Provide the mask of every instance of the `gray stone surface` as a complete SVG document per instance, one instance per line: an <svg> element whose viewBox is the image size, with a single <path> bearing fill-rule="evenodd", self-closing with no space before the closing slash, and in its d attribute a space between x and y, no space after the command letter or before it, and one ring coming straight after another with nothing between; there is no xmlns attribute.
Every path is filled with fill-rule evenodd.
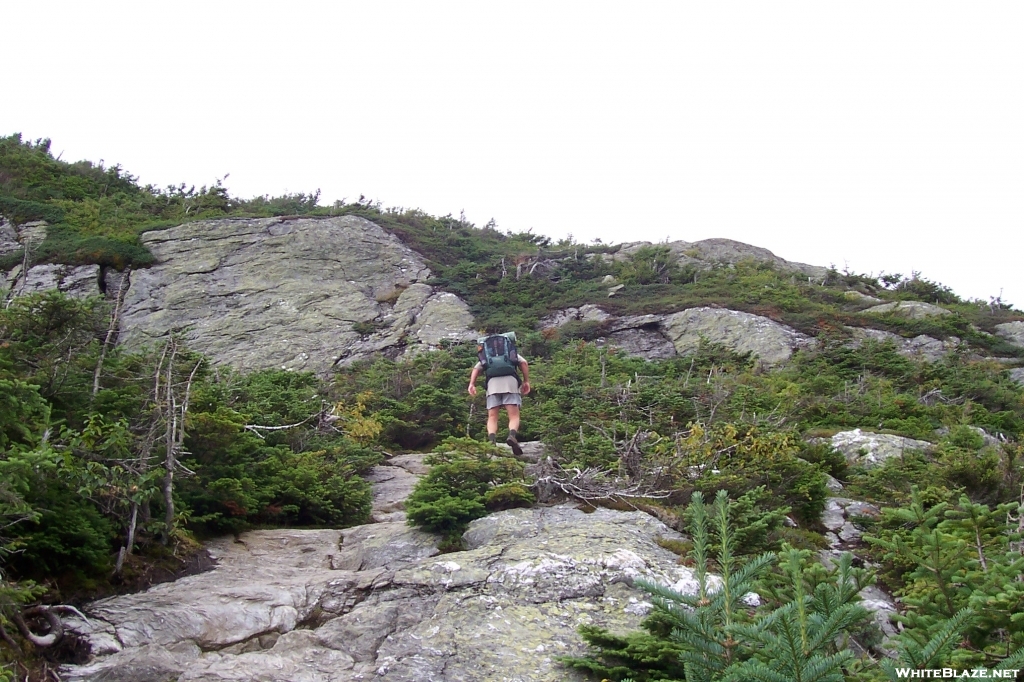
<svg viewBox="0 0 1024 682"><path fill-rule="evenodd" d="M942 341L926 335L921 335L908 339L897 334L882 330L857 327L845 327L851 335L850 347L858 347L867 340L882 342L892 342L900 354L911 358L924 360L930 362L937 362L958 348L961 341L958 337L952 336Z"/></svg>
<svg viewBox="0 0 1024 682"><path fill-rule="evenodd" d="M944 340L939 340L926 335L920 335L905 341L900 352L909 357L919 358L931 362L937 362L956 349L960 343L960 339L956 337L950 337Z"/></svg>
<svg viewBox="0 0 1024 682"><path fill-rule="evenodd" d="M843 295L848 301L865 304L874 303L881 303L883 299L868 295L856 290L847 290Z"/></svg>
<svg viewBox="0 0 1024 682"><path fill-rule="evenodd" d="M878 519L882 513L879 508L871 504L841 497L831 497L826 500L826 505L821 518L821 523L827 530L826 536L832 549L849 549L848 545L858 543L862 535L862 529L857 525L859 519L866 518Z"/></svg>
<svg viewBox="0 0 1024 682"><path fill-rule="evenodd" d="M96 265L75 266L58 264L42 264L29 268L27 276L22 275L21 266L16 267L8 276L11 294L17 296L43 292L56 289L74 297L82 298L101 294L99 287L99 278L100 268Z"/></svg>
<svg viewBox="0 0 1024 682"><path fill-rule="evenodd" d="M830 475L826 473L826 487L832 492L838 492L843 490L844 488L843 484L837 479Z"/></svg>
<svg viewBox="0 0 1024 682"><path fill-rule="evenodd" d="M876 585L871 585L861 590L859 594L862 600L860 604L872 614L873 620L878 626L886 640L896 637L898 633L891 617L899 612L898 611L895 600Z"/></svg>
<svg viewBox="0 0 1024 682"><path fill-rule="evenodd" d="M44 221L31 221L17 226L16 228L18 241L22 244L27 245L31 248L35 248L45 240L48 232L48 224Z"/></svg>
<svg viewBox="0 0 1024 682"><path fill-rule="evenodd" d="M571 322L590 322L601 323L607 332L607 336L597 341L601 344L606 344L622 350L629 355L652 360L673 358L676 354L675 345L661 332L661 325L666 317L661 315L650 315L619 317L611 315L596 305L587 304L576 308L570 308L559 311L543 319L538 325L539 329L560 328Z"/></svg>
<svg viewBox="0 0 1024 682"><path fill-rule="evenodd" d="M768 318L732 310L704 307L688 309L669 315L612 316L597 306L587 305L560 311L544 319L540 324L541 328L560 327L572 321L600 321L608 335L599 341L621 349L628 354L650 360L666 359L694 352L699 347L702 337L713 343L720 343L741 353L751 352L767 365L774 365L786 361L795 349L810 343L810 338Z"/></svg>
<svg viewBox="0 0 1024 682"><path fill-rule="evenodd" d="M732 265L745 260L769 263L781 270L789 270L819 281L827 275L827 268L788 261L777 256L767 249L724 238L712 238L695 242L675 241L664 244L675 256L680 265L695 265L699 267L708 267L718 264ZM604 254L603 260L625 260L642 247L653 245L649 242L624 243L615 254Z"/></svg>
<svg viewBox="0 0 1024 682"><path fill-rule="evenodd" d="M0 216L0 257L17 251L21 248L16 228L5 219Z"/></svg>
<svg viewBox="0 0 1024 682"><path fill-rule="evenodd" d="M627 328L609 334L605 341L610 345L620 349L630 355L652 360L669 359L676 356L676 346L656 329L640 327L641 328Z"/></svg>
<svg viewBox="0 0 1024 682"><path fill-rule="evenodd" d="M581 322L604 322L613 318L613 316L606 312L598 306L591 304L586 304L579 307L568 308L554 313L542 319L538 326L541 329L553 327L557 328L574 321Z"/></svg>
<svg viewBox="0 0 1024 682"><path fill-rule="evenodd" d="M1016 382L1024 387L1024 367L1020 368L1009 369L1009 373L1010 377Z"/></svg>
<svg viewBox="0 0 1024 682"><path fill-rule="evenodd" d="M899 301L873 306L861 312L869 314L888 314L911 319L923 319L936 316L951 315L951 311L936 305L917 301Z"/></svg>
<svg viewBox="0 0 1024 682"><path fill-rule="evenodd" d="M107 651L82 666L64 666L63 680L295 680L318 682L378 679L391 682L487 680L576 681L584 678L558 665L554 656L583 653L587 648L576 631L580 624L595 624L623 632L635 629L651 605L630 584L641 576L691 593L696 588L691 570L676 564L676 556L657 545L657 537L679 538L676 533L646 514L602 510L587 514L568 506L502 512L474 522L465 535L467 551L437 555L436 538L398 523L371 524L342 531L255 531L209 544L218 564L212 571L154 587L143 593L110 598L85 607L91 626L77 625L98 650Z"/></svg>
<svg viewBox="0 0 1024 682"><path fill-rule="evenodd" d="M776 365L788 359L795 350L808 342L809 338L790 328L767 318L742 312L724 309L702 307L689 309L667 316L662 324L663 334L672 341L678 354L684 355L697 351L702 338L714 343L722 344L740 353L750 352L766 365Z"/></svg>
<svg viewBox="0 0 1024 682"><path fill-rule="evenodd" d="M904 453L914 450L929 451L934 447L930 442L894 435L873 433L857 429L837 433L830 438L832 447L844 454L849 464L873 468L881 465L887 459L900 456Z"/></svg>
<svg viewBox="0 0 1024 682"><path fill-rule="evenodd" d="M133 348L162 339L171 331L182 331L193 348L222 363L245 369L279 368L325 372L335 365L382 352L398 355L410 347L433 347L445 340L475 339L468 307L454 295L435 291L423 282L430 274L421 257L375 224L360 218L350 217L287 219L229 219L202 221L144 234L143 241L158 259L155 266L134 272L123 312L121 342Z"/></svg>
<svg viewBox="0 0 1024 682"><path fill-rule="evenodd" d="M404 502L422 475L428 472L429 468L423 462L424 454L394 456L383 464L373 468L367 477L373 486L373 496L371 517L374 522L396 522L405 521Z"/></svg>
<svg viewBox="0 0 1024 682"><path fill-rule="evenodd" d="M1014 345L1019 347L1024 348L1024 321L1016 321L1000 324L995 327L997 335Z"/></svg>

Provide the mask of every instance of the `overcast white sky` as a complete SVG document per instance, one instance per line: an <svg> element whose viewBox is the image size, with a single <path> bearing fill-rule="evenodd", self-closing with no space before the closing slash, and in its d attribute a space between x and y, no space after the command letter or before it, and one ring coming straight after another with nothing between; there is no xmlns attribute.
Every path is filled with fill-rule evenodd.
<svg viewBox="0 0 1024 682"><path fill-rule="evenodd" d="M390 206L417 207L436 215L464 213L480 226L493 217L502 229L609 242L726 237L765 247L787 259L866 272L920 272L970 298L998 295L1024 309L1024 3L1014 2L524 2L50 2L6 3L0 133L52 138L54 153L120 164L146 182L207 184L229 172L228 188L240 197L322 189L322 203L365 195Z"/></svg>

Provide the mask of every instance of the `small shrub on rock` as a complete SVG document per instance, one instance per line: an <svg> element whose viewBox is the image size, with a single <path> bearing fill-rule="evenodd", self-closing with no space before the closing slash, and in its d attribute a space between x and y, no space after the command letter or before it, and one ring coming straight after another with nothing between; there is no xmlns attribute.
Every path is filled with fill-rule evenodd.
<svg viewBox="0 0 1024 682"><path fill-rule="evenodd" d="M533 496L522 482L523 464L511 458L495 456L491 447L469 439L451 438L444 441L426 461L432 469L417 485L408 499L405 507L410 524L431 532L442 533L450 538L460 535L471 521L487 515L488 511L527 506L533 502Z"/></svg>

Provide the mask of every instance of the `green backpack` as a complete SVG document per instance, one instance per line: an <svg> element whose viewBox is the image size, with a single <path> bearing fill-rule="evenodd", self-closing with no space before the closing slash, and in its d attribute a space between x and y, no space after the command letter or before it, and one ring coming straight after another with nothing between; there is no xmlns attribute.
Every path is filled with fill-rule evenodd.
<svg viewBox="0 0 1024 682"><path fill-rule="evenodd" d="M504 376L516 376L517 382L522 383L519 374L519 359L516 348L516 337L514 331L509 333L494 335L478 339L478 359L485 369L487 379Z"/></svg>

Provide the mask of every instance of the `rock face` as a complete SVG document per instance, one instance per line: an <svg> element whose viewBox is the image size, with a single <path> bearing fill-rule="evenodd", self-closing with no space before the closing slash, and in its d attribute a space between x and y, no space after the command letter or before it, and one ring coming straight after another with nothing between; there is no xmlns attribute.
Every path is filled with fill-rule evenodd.
<svg viewBox="0 0 1024 682"><path fill-rule="evenodd" d="M920 319L953 314L949 310L932 304L916 301L899 301L873 306L861 312L869 314L886 314L913 319Z"/></svg>
<svg viewBox="0 0 1024 682"><path fill-rule="evenodd" d="M42 264L29 268L27 276L23 276L20 265L9 274L9 284L12 294L19 295L37 293L55 289L74 297L83 297L100 295L99 281L100 269L97 265L76 266L53 264Z"/></svg>
<svg viewBox="0 0 1024 682"><path fill-rule="evenodd" d="M996 334L1010 343L1019 347L1024 348L1024 321L1015 321L996 325Z"/></svg>
<svg viewBox="0 0 1024 682"><path fill-rule="evenodd" d="M415 486L421 476L429 472L429 467L423 463L425 455L419 454L409 454L392 457L383 464L373 468L366 479L372 483L373 495L371 517L374 522L405 522L404 502Z"/></svg>
<svg viewBox="0 0 1024 682"><path fill-rule="evenodd" d="M0 216L0 257L17 251L21 248L16 228L5 219Z"/></svg>
<svg viewBox="0 0 1024 682"><path fill-rule="evenodd" d="M842 453L850 464L871 468L879 466L890 458L900 456L904 453L913 450L927 451L933 448L931 442L894 435L866 432L857 429L837 433L831 437L831 446Z"/></svg>
<svg viewBox="0 0 1024 682"><path fill-rule="evenodd" d="M689 355L699 348L702 339L723 345L740 353L751 353L766 365L776 365L788 359L796 349L810 343L810 338L768 318L738 311L706 307L693 308L667 315L650 315L614 317L593 304L560 311L542 321L540 327L561 327L571 322L592 322L600 325L606 334L605 342L622 349L628 354L651 360L667 359L679 355Z"/></svg>
<svg viewBox="0 0 1024 682"><path fill-rule="evenodd" d="M582 624L595 624L623 632L635 629L650 606L630 584L640 576L692 593L696 586L692 573L676 563L676 556L656 544L657 537L680 537L647 514L600 510L587 514L568 506L502 512L474 522L464 536L468 551L438 555L435 538L398 523L380 523L339 531L256 531L211 543L210 550L219 563L212 571L154 587L146 592L107 599L85 608L90 622L76 621L72 625L91 643L95 658L84 666L64 666L61 679L98 681L237 680L328 682L376 679L387 681L583 680L554 661L555 656L581 654L587 649L575 629Z"/></svg>
<svg viewBox="0 0 1024 682"><path fill-rule="evenodd" d="M856 290L849 290L843 293L844 298L852 302L865 304L876 303L882 303L882 299L872 296Z"/></svg>
<svg viewBox="0 0 1024 682"><path fill-rule="evenodd" d="M1024 368L1014 368L1009 371L1010 376L1014 381L1023 386L1024 386Z"/></svg>
<svg viewBox="0 0 1024 682"><path fill-rule="evenodd" d="M98 265L77 266L58 264L43 264L30 267L26 273L20 263L7 272L0 271L0 299L51 290L58 290L71 296L82 298L101 294L100 269ZM41 221L26 223L16 227L0 217L0 257L20 251L26 243L31 249L37 246L46 238L47 224Z"/></svg>
<svg viewBox="0 0 1024 682"><path fill-rule="evenodd" d="M720 343L740 353L751 353L767 365L774 365L786 361L795 349L808 342L809 338L792 329L764 317L736 311L704 307L685 310L666 317L663 324L665 335L671 340L678 354L690 354L698 348L702 339L715 343Z"/></svg>
<svg viewBox="0 0 1024 682"><path fill-rule="evenodd" d="M891 342L895 344L899 353L907 357L924 360L928 362L937 362L958 348L961 339L952 336L942 341L926 335L921 335L908 339L896 334L882 330L854 327L846 327L852 337L850 345L854 347L860 346L865 340L872 340L880 342Z"/></svg>
<svg viewBox="0 0 1024 682"><path fill-rule="evenodd" d="M693 242L675 241L665 244L674 255L680 265L694 265L698 267L708 267L721 264L732 265L744 260L769 263L782 270L790 270L819 281L826 277L828 270L823 267L788 261L777 256L767 249L724 238L714 238ZM649 242L634 242L622 245L618 252L604 255L611 260L621 260L629 257L641 248L653 245Z"/></svg>
<svg viewBox="0 0 1024 682"><path fill-rule="evenodd" d="M142 239L157 258L156 266L133 273L122 317L122 343L136 347L158 340L173 331L182 331L192 347L218 362L246 369L278 368L325 372L333 366L381 352L396 355L413 348L430 348L445 340L458 341L475 338L468 306L454 295L437 291L423 283L430 273L420 256L375 224L360 218L348 216L332 218L286 219L227 219L195 222L165 230L146 233Z"/></svg>

